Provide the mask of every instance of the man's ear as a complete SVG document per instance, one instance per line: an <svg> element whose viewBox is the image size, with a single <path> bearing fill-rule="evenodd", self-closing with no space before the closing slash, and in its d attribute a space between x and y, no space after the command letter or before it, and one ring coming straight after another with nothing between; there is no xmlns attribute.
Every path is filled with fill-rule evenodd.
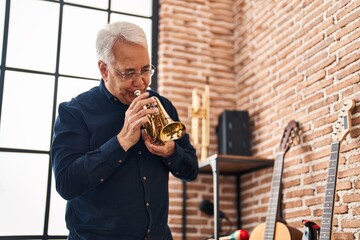
<svg viewBox="0 0 360 240"><path fill-rule="evenodd" d="M108 74L108 70L106 65L103 61L99 60L98 63L98 67L100 71L102 77L104 81L107 81Z"/></svg>

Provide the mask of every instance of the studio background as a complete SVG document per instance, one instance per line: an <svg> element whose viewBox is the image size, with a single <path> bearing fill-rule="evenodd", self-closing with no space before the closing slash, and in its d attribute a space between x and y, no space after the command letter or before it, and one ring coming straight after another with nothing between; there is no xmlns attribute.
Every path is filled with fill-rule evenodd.
<svg viewBox="0 0 360 240"><path fill-rule="evenodd" d="M157 90L170 99L177 108L182 122L187 126L190 134L191 119L189 113L191 106L191 89L196 88L203 89L208 77L210 88L210 155L217 153L217 137L216 130L219 115L225 110L248 110L250 116L252 152L254 156L272 159L278 151L282 133L288 122L293 119L299 122L301 129L300 142L286 154L283 178L283 215L288 224L303 231L302 220L321 220L324 192L330 149L332 128L342 104L347 99L352 99L357 103L352 113L352 130L341 146L340 161L334 219L335 229L335 239L360 240L360 106L360 2L355 0L271 1L259 0L159 0L158 31L152 38L159 42L153 58L158 60ZM36 85L26 82L27 77L12 87L19 93L5 97L12 69L7 69L8 60L2 59L1 69L3 89L0 127L0 238L9 234L22 235L43 235L45 222L41 221L46 210L46 188L48 172L47 142L44 148L39 145L30 160L23 156L29 152L23 149L15 155L10 149L23 147L8 146L10 141L1 140L4 134L12 139L12 144L18 144L18 140L29 139L27 144L37 145L42 140L34 140L33 136L40 136L37 125L20 129L18 125L8 128L5 123L31 119L37 124L37 119L53 118L52 104L39 98L35 103L42 105L50 111L31 111L23 105L37 98L38 85L54 89L48 74L43 78L35 78ZM213 233L213 219L200 212L198 206L202 199L211 199L213 187L211 175L200 174L196 181L186 184L186 209L183 208L183 183L174 178L170 180L170 210L169 223L175 239L201 239ZM241 227L249 231L265 220L273 168L269 168L241 176ZM221 175L220 180L220 207L236 224L236 177ZM96 78L97 67L91 62L83 71L84 76ZM42 201L34 201L34 185L45 186ZM6 120L7 112L16 107L17 102L21 118ZM77 64L88 60L69 50L68 58L78 57L71 66L76 69ZM33 55L51 52L56 52L56 44L45 48L38 48ZM83 33L84 29L76 27L69 41L76 41ZM64 97L70 98L75 81L63 78L70 81ZM34 221L35 216L41 224L36 228L26 228L27 222ZM101 25L92 25L89 31L95 31L107 22L107 16L102 16ZM33 169L41 169L41 175L25 175ZM56 235L65 235L62 228L49 233ZM84 46L92 54L96 54L93 46ZM17 220L7 221L6 214L15 216ZM63 217L61 207L56 216L57 221ZM22 64L37 64L30 58ZM89 85L81 83L79 89L88 89ZM89 34L86 42L91 43L93 38ZM44 60L38 67L44 67L48 62ZM50 134L44 134L46 141L50 141ZM45 2L40 0L30 0L36 4ZM6 172L10 173L11 178L4 178ZM4 8L6 0L2 0L0 5ZM184 229L184 210L186 219L186 229ZM56 207L62 206L60 200ZM41 69L46 72L56 71ZM9 101L7 108L4 101Z"/></svg>

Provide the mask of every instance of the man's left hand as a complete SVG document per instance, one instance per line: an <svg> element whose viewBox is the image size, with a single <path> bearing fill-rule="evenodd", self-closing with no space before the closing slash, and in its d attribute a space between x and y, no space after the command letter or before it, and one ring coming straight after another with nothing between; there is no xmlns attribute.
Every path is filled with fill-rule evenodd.
<svg viewBox="0 0 360 240"><path fill-rule="evenodd" d="M142 137L146 146L150 153L166 158L170 157L174 152L175 150L175 145L174 141L170 141L166 142L165 141L163 145L160 145L152 143L151 138L151 137L146 134L144 130L142 132Z"/></svg>

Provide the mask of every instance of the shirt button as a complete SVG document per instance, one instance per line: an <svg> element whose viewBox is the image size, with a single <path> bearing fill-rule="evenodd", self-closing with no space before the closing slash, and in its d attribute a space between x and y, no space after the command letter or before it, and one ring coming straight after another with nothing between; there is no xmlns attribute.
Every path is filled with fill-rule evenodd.
<svg viewBox="0 0 360 240"><path fill-rule="evenodd" d="M171 162L166 163L169 165L171 165Z"/></svg>
<svg viewBox="0 0 360 240"><path fill-rule="evenodd" d="M148 233L150 233L150 229L148 229Z"/></svg>
<svg viewBox="0 0 360 240"><path fill-rule="evenodd" d="M148 208L150 204L148 203L146 203L146 205Z"/></svg>
<svg viewBox="0 0 360 240"><path fill-rule="evenodd" d="M122 162L121 158L118 162L120 165Z"/></svg>
<svg viewBox="0 0 360 240"><path fill-rule="evenodd" d="M144 175L143 180L146 181L147 179L146 175L145 177Z"/></svg>
<svg viewBox="0 0 360 240"><path fill-rule="evenodd" d="M104 181L103 177L101 180L100 178L100 182L103 182Z"/></svg>
<svg viewBox="0 0 360 240"><path fill-rule="evenodd" d="M138 155L141 155L143 153L140 151L138 151Z"/></svg>

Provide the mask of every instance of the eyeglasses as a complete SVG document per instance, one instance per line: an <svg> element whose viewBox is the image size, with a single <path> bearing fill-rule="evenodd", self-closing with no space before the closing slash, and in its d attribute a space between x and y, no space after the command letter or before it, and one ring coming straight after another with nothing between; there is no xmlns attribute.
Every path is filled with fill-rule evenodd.
<svg viewBox="0 0 360 240"><path fill-rule="evenodd" d="M151 65L149 66L145 67L138 73L134 71L136 70L122 71L118 70L114 68L113 68L116 72L118 76L122 78L122 80L127 81L133 80L134 79L138 76L149 77L154 75L156 69L155 66Z"/></svg>

